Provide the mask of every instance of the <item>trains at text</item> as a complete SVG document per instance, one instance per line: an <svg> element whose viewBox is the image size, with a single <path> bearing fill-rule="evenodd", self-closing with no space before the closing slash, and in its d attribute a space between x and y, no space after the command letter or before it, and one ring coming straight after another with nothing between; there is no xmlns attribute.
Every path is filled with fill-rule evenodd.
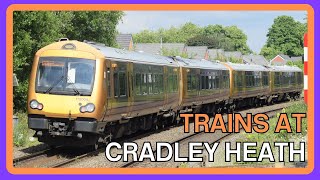
<svg viewBox="0 0 320 180"><path fill-rule="evenodd" d="M36 131L35 135L39 141L55 146L59 145L76 146L92 146L96 148L99 143L106 143L112 139L132 134L140 130L148 130L154 128L160 128L175 123L179 121L179 113L218 113L224 111L231 112L236 108L244 106L259 106L292 98L298 98L303 88L303 73L299 68L286 66L272 66L268 67L256 65L225 63L205 60L187 59L179 57L168 57L128 51L107 47L98 43L73 41L67 40L53 43L39 50L35 56L30 77L28 96L28 127Z"/></svg>

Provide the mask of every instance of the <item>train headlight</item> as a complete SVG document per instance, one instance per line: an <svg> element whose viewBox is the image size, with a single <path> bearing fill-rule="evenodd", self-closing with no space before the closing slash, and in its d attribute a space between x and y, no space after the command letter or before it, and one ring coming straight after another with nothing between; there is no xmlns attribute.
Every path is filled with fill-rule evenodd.
<svg viewBox="0 0 320 180"><path fill-rule="evenodd" d="M81 106L80 109L81 114L82 113L86 112L86 107L85 106Z"/></svg>
<svg viewBox="0 0 320 180"><path fill-rule="evenodd" d="M39 103L35 100L31 100L33 101L30 101L30 106L32 109L36 109L37 108Z"/></svg>
<svg viewBox="0 0 320 180"><path fill-rule="evenodd" d="M94 111L95 109L95 105L91 103L88 104L84 106L81 106L80 109L81 114L82 113L89 112L90 113Z"/></svg>
<svg viewBox="0 0 320 180"><path fill-rule="evenodd" d="M31 100L30 102L30 106L32 109L36 109L41 110L43 109L43 104L40 103L36 100Z"/></svg>
<svg viewBox="0 0 320 180"><path fill-rule="evenodd" d="M91 104L87 104L86 107L86 111L88 112L92 112L96 109L95 108L94 104L90 103Z"/></svg>

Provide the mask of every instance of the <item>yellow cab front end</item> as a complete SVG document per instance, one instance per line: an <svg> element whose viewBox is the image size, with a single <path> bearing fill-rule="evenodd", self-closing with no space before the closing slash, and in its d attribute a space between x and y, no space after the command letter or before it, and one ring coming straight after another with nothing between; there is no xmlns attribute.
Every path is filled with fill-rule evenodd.
<svg viewBox="0 0 320 180"><path fill-rule="evenodd" d="M36 131L35 135L39 141L44 142L50 145L92 145L97 139L99 134L103 133L105 125L101 120L104 113L105 102L105 98L104 63L104 57L99 51L88 44L76 41L67 41L55 42L41 49L36 53L33 64L29 82L28 101L28 124L30 128Z"/></svg>

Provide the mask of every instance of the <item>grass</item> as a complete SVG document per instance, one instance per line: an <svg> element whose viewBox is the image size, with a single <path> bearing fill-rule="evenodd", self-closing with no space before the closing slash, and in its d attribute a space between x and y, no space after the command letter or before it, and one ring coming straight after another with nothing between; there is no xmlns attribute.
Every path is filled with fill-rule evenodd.
<svg viewBox="0 0 320 180"><path fill-rule="evenodd" d="M17 112L15 115L19 118L18 123L14 126L13 137L13 145L17 147L28 147L33 146L39 144L39 143L35 138L33 141L29 140L34 138L33 137L34 131L28 128L28 121L27 114L23 112Z"/></svg>
<svg viewBox="0 0 320 180"><path fill-rule="evenodd" d="M274 133L280 114L279 112L276 117L269 120L269 129L270 130L265 133L251 133L246 134L246 140L244 141L253 142L268 142L272 143L276 141L288 141L293 138L306 136L307 132L307 118L302 119L302 126L301 133L296 133L296 120L295 118L291 118L291 114L294 113L306 113L307 109L307 107L304 103L300 103L300 102L282 110L282 113L286 113L288 116L292 131L292 133L288 133L284 130L281 130L280 133Z"/></svg>
<svg viewBox="0 0 320 180"><path fill-rule="evenodd" d="M283 130L280 131L280 133L274 133L280 114L279 112L276 117L269 120L269 129L270 130L265 133L245 133L242 142L257 142L257 154L250 156L253 157L259 157L260 147L263 142L270 142L272 149L272 151L275 151L274 145L273 147L274 142L288 142L294 140L300 139L306 136L307 134L307 118L303 118L302 120L302 124L301 133L297 133L296 130L296 120L295 118L291 118L291 114L294 113L306 113L307 111L307 107L305 103L298 102L293 105L289 107L282 110L282 113L286 113L288 117L291 126L292 132L293 133L287 133L287 131Z"/></svg>
<svg viewBox="0 0 320 180"><path fill-rule="evenodd" d="M180 168L188 168L189 167L187 162L184 162L180 164L179 167Z"/></svg>

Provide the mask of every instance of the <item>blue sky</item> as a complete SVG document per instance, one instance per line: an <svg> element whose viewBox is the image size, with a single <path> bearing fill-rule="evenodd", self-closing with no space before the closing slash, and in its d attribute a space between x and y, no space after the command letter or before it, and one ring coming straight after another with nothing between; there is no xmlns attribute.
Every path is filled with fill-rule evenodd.
<svg viewBox="0 0 320 180"><path fill-rule="evenodd" d="M244 31L248 38L248 45L253 51L258 53L266 41L266 37L268 30L273 23L274 18L281 15L285 15L292 16L296 21L305 22L304 18L306 17L307 11L125 11L125 15L117 28L120 33L136 33L145 29L152 30L156 30L160 28L169 28L172 26L179 26L187 22L191 22L200 26L206 26L210 24L220 24L224 26L236 25L236 26Z"/></svg>

